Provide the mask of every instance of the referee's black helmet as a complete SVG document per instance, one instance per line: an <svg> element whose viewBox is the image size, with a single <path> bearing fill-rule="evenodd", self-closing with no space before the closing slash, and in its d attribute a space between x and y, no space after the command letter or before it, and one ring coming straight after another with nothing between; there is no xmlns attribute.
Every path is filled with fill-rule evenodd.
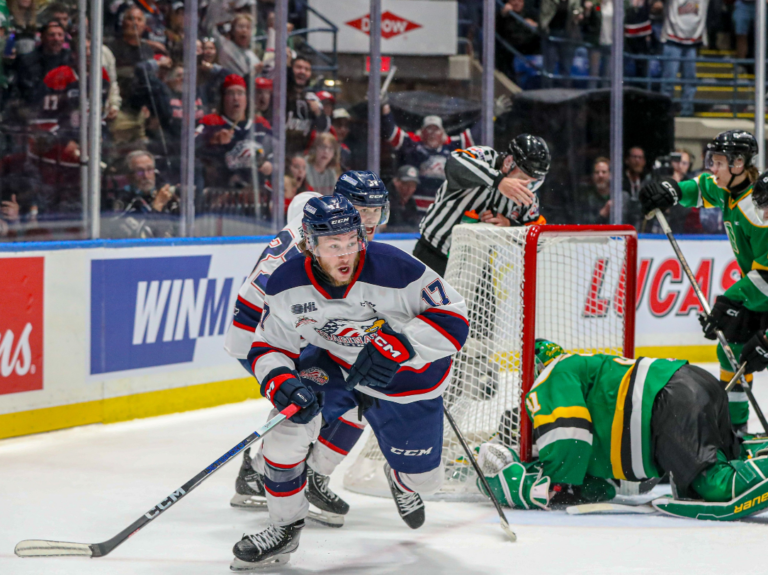
<svg viewBox="0 0 768 575"><path fill-rule="evenodd" d="M528 134L520 134L511 140L508 147L507 152L513 159L515 163L525 174L534 179L541 179L545 177L550 169L551 157L547 144L542 138Z"/></svg>

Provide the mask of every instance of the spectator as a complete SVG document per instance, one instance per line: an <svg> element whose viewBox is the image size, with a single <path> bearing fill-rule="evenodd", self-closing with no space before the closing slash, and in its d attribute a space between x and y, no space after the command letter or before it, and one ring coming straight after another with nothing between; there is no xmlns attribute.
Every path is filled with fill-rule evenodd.
<svg viewBox="0 0 768 575"><path fill-rule="evenodd" d="M420 183L416 196L421 216L425 215L438 190L445 180L445 165L451 153L459 149L465 149L474 145L474 137L471 129L467 129L457 136L448 137L443 127L442 120L439 116L426 116L423 121L421 130L416 133L410 133L397 126L388 103L382 107L381 134L397 152L397 165L413 165L419 169Z"/></svg>
<svg viewBox="0 0 768 575"><path fill-rule="evenodd" d="M584 24L585 28L584 39L593 45L589 52L590 62L590 76L596 77L601 76L605 78L609 75L612 41L613 0L605 0L594 2L587 0L584 4L585 15ZM588 84L590 89L605 87L609 84L608 80L599 82L594 80Z"/></svg>
<svg viewBox="0 0 768 575"><path fill-rule="evenodd" d="M258 77L255 82L256 90L255 97L256 115L271 121L272 117L272 98L273 80L266 78Z"/></svg>
<svg viewBox="0 0 768 575"><path fill-rule="evenodd" d="M168 26L165 30L166 39L166 43L169 53L174 60L179 61L183 60L184 19L185 15L184 2L177 0L171 4L168 22Z"/></svg>
<svg viewBox="0 0 768 575"><path fill-rule="evenodd" d="M622 190L628 192L633 199L637 199L639 191L644 185L650 181L650 176L646 172L646 157L643 149L639 147L631 147L628 152L625 161L626 170L622 178Z"/></svg>
<svg viewBox="0 0 768 575"><path fill-rule="evenodd" d="M312 132L322 133L330 130L330 119L323 113L319 99L315 94L310 91L310 83L312 75L312 63L304 57L300 56L294 59L289 70L286 112L286 153L291 154L305 151L309 145Z"/></svg>
<svg viewBox="0 0 768 575"><path fill-rule="evenodd" d="M339 143L331 133L319 133L315 139L308 154L307 181L313 190L323 195L332 195L335 184L341 173L340 168L340 150Z"/></svg>
<svg viewBox="0 0 768 575"><path fill-rule="evenodd" d="M652 26L650 18L650 0L631 0L625 3L625 22L624 26L625 48L625 53L647 56L650 52L652 37ZM628 62L632 62L629 75L640 78L648 77L648 61L644 59L628 59Z"/></svg>
<svg viewBox="0 0 768 575"><path fill-rule="evenodd" d="M10 199L5 201L0 202L0 237L6 237L17 230L20 222L20 207L15 194L11 194Z"/></svg>
<svg viewBox="0 0 768 575"><path fill-rule="evenodd" d="M245 81L240 75L232 74L227 76L222 86L222 114L210 114L203 117L197 129L197 156L204 163L206 187L231 188L239 188L252 187L252 171L255 163L262 178L272 174L272 166L270 156L271 128L257 118L254 131L254 140L250 140L251 121L247 118L247 93Z"/></svg>
<svg viewBox="0 0 768 575"><path fill-rule="evenodd" d="M125 10L122 20L122 35L114 41L110 47L115 57L117 78L121 94L125 97L129 96L132 86L136 65L150 58L157 53L167 55L167 50L161 45L141 38L147 29L146 18L143 11L136 6L133 5Z"/></svg>
<svg viewBox="0 0 768 575"><path fill-rule="evenodd" d="M418 170L415 166L403 165L398 170L396 175L388 187L390 203L390 215L386 230L392 232L416 231L422 218L422 214L418 211L414 195L420 182Z"/></svg>
<svg viewBox="0 0 768 575"><path fill-rule="evenodd" d="M680 69L682 79L691 81L696 79L696 59L698 47L707 41L706 30L708 0L700 0L693 2L686 0L667 0L664 5L664 22L662 32L663 54L664 58L662 76L665 81L662 85L662 93L672 97L674 92L675 80ZM680 115L685 117L692 116L694 112L694 98L697 87L691 83L682 84L682 105Z"/></svg>
<svg viewBox="0 0 768 575"><path fill-rule="evenodd" d="M218 53L215 41L212 37L206 37L198 41L198 56L197 79L197 86L203 101L204 108L207 113L211 113L221 109L220 95L221 93L221 87L226 77L232 73L218 63Z"/></svg>
<svg viewBox="0 0 768 575"><path fill-rule="evenodd" d="M8 27L14 34L13 54L18 57L31 53L35 48L35 41L37 33L37 6L35 0L8 0L8 6L10 17L10 21Z"/></svg>
<svg viewBox="0 0 768 575"><path fill-rule="evenodd" d="M16 61L17 74L16 79L20 96L25 103L34 104L41 100L43 93L43 79L47 73L54 69L69 63L70 57L70 51L63 48L65 33L58 21L50 21L43 28L41 34L41 45L29 54L19 56Z"/></svg>
<svg viewBox="0 0 768 575"><path fill-rule="evenodd" d="M539 26L544 36L542 43L545 71L553 74L558 72L565 77L570 76L572 62L575 49L573 41L577 39L582 10L579 0L542 0L540 5ZM562 40L557 42L548 41L547 37L553 37ZM566 87L571 85L570 79L566 79L563 83ZM544 81L546 86L552 86L552 81L548 79Z"/></svg>
<svg viewBox="0 0 768 575"><path fill-rule="evenodd" d="M672 161L671 163L673 170L673 178L678 182L689 179L692 179L690 172L692 164L692 154L683 148L675 149L675 153L680 155L680 161Z"/></svg>
<svg viewBox="0 0 768 575"><path fill-rule="evenodd" d="M250 15L239 13L232 19L230 32L227 36L223 35L214 27L213 34L219 49L219 64L244 78L254 78L262 69L261 61L251 49L251 43L253 23Z"/></svg>
<svg viewBox="0 0 768 575"><path fill-rule="evenodd" d="M70 43L72 39L72 25L69 10L66 5L59 2L54 2L46 7L46 12L49 16L49 20L58 21L65 33L65 40L63 46L66 49L70 49Z"/></svg>
<svg viewBox="0 0 768 575"><path fill-rule="evenodd" d="M754 27L756 8L755 0L736 0L733 9L732 18L733 28L736 38L736 58L740 59L744 59L748 57L749 49L749 41L750 33ZM744 68L740 65L739 68Z"/></svg>
<svg viewBox="0 0 768 575"><path fill-rule="evenodd" d="M333 112L335 108L335 98L332 93L325 90L321 90L316 93L319 100L321 104L324 115L330 120L331 120L333 116Z"/></svg>
<svg viewBox="0 0 768 575"><path fill-rule="evenodd" d="M158 188L156 178L155 159L150 152L141 150L132 152L126 157L127 175L130 183L117 193L116 197L107 202L107 207L114 215L105 224L108 236L118 238L144 238L173 237L177 235L177 221L180 203L174 188L169 183Z"/></svg>
<svg viewBox="0 0 768 575"><path fill-rule="evenodd" d="M593 166L591 177L591 184L581 189L579 196L586 206L586 215L581 223L590 224L606 224L610 222L610 216L612 203L610 186L611 180L610 159L601 156L595 159Z"/></svg>
<svg viewBox="0 0 768 575"><path fill-rule="evenodd" d="M333 111L331 132L334 134L340 146L340 161L342 172L351 171L351 151L345 141L350 131L350 114L345 108L338 108Z"/></svg>
<svg viewBox="0 0 768 575"><path fill-rule="evenodd" d="M497 12L496 27L497 34L519 52L527 56L537 55L541 53L541 40L538 29L538 13L534 6L534 0L507 0L503 7ZM496 48L496 67L519 84L523 86L527 85L531 65L528 58L521 58L516 55L510 60L508 53L501 45Z"/></svg>
<svg viewBox="0 0 768 575"><path fill-rule="evenodd" d="M142 13L145 26L142 37L155 46L155 50L159 46L164 46L167 39L166 37L165 18L163 12L154 0L118 0L110 4L110 9L115 15L115 21L121 29L124 24L124 18L130 10L137 8Z"/></svg>
<svg viewBox="0 0 768 575"><path fill-rule="evenodd" d="M286 172L292 177L295 183L296 190L296 194L315 190L307 183L307 162L305 157L299 153L289 158Z"/></svg>

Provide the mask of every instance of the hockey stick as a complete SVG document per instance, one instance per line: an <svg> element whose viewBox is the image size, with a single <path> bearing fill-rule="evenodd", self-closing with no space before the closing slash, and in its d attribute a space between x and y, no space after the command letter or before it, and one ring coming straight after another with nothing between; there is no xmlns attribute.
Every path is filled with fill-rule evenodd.
<svg viewBox="0 0 768 575"><path fill-rule="evenodd" d="M281 423L299 411L300 407L296 405L291 405L270 420L266 424L239 443L150 510L128 527L111 539L97 544L76 543L41 540L23 540L15 546L15 554L20 557L51 557L55 556L104 557L148 524L211 476L243 450L260 438L264 436Z"/></svg>
<svg viewBox="0 0 768 575"><path fill-rule="evenodd" d="M494 505L499 515L502 528L513 543L517 540L516 535L512 530L507 520L503 510L498 500L492 491L489 485L463 435L454 420L447 407L443 406L445 415L449 423L457 437L468 459L471 463L475 471L482 482L487 493Z"/></svg>
<svg viewBox="0 0 768 575"><path fill-rule="evenodd" d="M668 239L690 282L699 301L704 311L709 316L711 312L711 308L682 252L664 215L660 210L656 209L648 214L647 219L655 216ZM768 433L768 423L753 394L750 386L743 375L741 377L741 384L764 430ZM724 352L734 371L739 372L739 364L722 331L718 329L715 333ZM729 386L734 383L730 381Z"/></svg>
<svg viewBox="0 0 768 575"><path fill-rule="evenodd" d="M747 365L746 361L739 366L739 368L727 385L726 384L725 391L727 392L731 390L737 382L744 375Z"/></svg>

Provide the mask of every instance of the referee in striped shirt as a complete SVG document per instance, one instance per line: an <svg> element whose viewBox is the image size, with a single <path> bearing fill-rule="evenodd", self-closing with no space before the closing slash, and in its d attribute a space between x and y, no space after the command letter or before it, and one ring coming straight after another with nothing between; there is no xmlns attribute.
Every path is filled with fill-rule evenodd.
<svg viewBox="0 0 768 575"><path fill-rule="evenodd" d="M550 166L551 158L546 142L542 138L528 134L523 134L514 138L509 145L506 153L500 154L489 146L476 146L452 152L445 166L446 180L439 189L434 201L420 225L421 236L417 242L413 255L440 275L444 275L447 265L453 227L459 223L465 212L473 211L480 215L480 221L502 227L541 223L546 221L539 213L539 199L535 192L542 184Z"/></svg>

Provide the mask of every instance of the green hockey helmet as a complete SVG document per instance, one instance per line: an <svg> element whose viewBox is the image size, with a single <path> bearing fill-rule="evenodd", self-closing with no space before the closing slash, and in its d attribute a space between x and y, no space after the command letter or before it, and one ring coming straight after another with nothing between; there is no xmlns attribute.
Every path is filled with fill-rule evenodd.
<svg viewBox="0 0 768 575"><path fill-rule="evenodd" d="M535 340L535 349L534 347L535 360L534 373L536 378L552 360L565 353L562 347L556 343L549 340L539 338Z"/></svg>

